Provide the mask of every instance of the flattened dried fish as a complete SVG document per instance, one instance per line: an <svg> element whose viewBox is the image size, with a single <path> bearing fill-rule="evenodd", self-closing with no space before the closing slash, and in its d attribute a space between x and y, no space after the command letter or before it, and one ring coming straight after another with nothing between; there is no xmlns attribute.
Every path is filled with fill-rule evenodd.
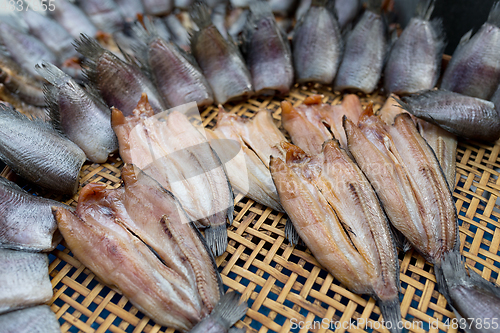
<svg viewBox="0 0 500 333"><path fill-rule="evenodd" d="M434 8L434 0L420 0L417 9L416 16L412 18L400 36L393 45L384 70L384 87L387 92L399 94L406 93L413 93L424 90L431 89L435 86L440 75L440 67L445 46L444 35L440 20L429 21L430 17Z"/></svg>
<svg viewBox="0 0 500 333"><path fill-rule="evenodd" d="M316 82L324 84L331 84L336 75L341 59L342 61L343 45L339 24L335 16L333 6L333 1L313 1L312 5L307 11L303 17L296 25L294 30L292 43L293 49L293 57L296 79L298 83L311 82Z"/></svg>
<svg viewBox="0 0 500 333"><path fill-rule="evenodd" d="M46 305L42 305L11 312L0 316L0 327L2 327L2 332L7 333L60 333L61 329L58 321L53 311Z"/></svg>
<svg viewBox="0 0 500 333"><path fill-rule="evenodd" d="M124 62L111 53L102 48L97 41L86 36L81 36L80 40L76 42L77 47L77 51L87 58L85 63L88 67L85 71L86 76L99 92L108 106L120 109L126 115L130 115L134 109L138 102L142 93L147 93L151 106L156 114L167 109L153 84L147 76L137 67L131 64Z"/></svg>
<svg viewBox="0 0 500 333"><path fill-rule="evenodd" d="M53 294L52 287L48 271L48 258L46 254L17 251L6 249L0 249L0 314L6 312L45 303L49 301Z"/></svg>
<svg viewBox="0 0 500 333"><path fill-rule="evenodd" d="M149 175L155 179L165 188L173 193L180 201L192 221L194 221L207 228L205 234L209 246L217 256L221 255L227 247L226 219L232 222L233 214L233 196L229 181L218 156L210 147L207 140L189 121L186 115L174 110L167 116L161 114L153 117L152 109L147 102L147 98L144 94L133 115L125 118L121 112L115 109L112 114L112 124L119 141L120 155L126 163L135 163ZM191 103L191 107L197 110L195 103Z"/></svg>
<svg viewBox="0 0 500 333"><path fill-rule="evenodd" d="M338 70L334 85L336 90L341 90L350 89L359 90L365 93L371 93L376 87L380 79L387 49L387 40L385 24L380 13L380 0L369 1L369 6L360 19L352 31L348 34L342 61Z"/></svg>
<svg viewBox="0 0 500 333"><path fill-rule="evenodd" d="M191 41L191 51L201 68L213 91L216 104L223 104L229 101L241 99L247 97L252 94L253 89L251 76L239 51L236 45L224 39L218 30L211 21L208 9L203 3L197 3L192 7L191 16L200 29L194 32Z"/></svg>
<svg viewBox="0 0 500 333"><path fill-rule="evenodd" d="M0 105L0 159L19 175L29 181L50 190L64 194L74 194L78 187L79 171L85 160L85 153L76 145L65 137L50 124L40 120L31 120L6 105Z"/></svg>
<svg viewBox="0 0 500 333"><path fill-rule="evenodd" d="M297 147L289 144L284 144L283 148L287 150L286 162L279 158L272 158L270 169L283 206L298 233L319 262L323 266L343 284L353 292L370 294L378 299L385 322L390 322L392 328L388 327L391 332L399 332L397 325L401 318L398 294L399 288L399 268L395 245L384 213L370 184L361 171L335 141L331 140L325 143L322 153L313 157L306 154Z"/></svg>
<svg viewBox="0 0 500 333"><path fill-rule="evenodd" d="M243 47L247 64L251 74L253 86L257 95L271 95L276 92L281 95L287 95L293 83L293 74L292 57L289 42L278 27L274 16L268 3L261 1L255 1L250 6L250 14L243 35Z"/></svg>
<svg viewBox="0 0 500 333"><path fill-rule="evenodd" d="M56 222L52 214L51 206L57 206L66 207L65 205L53 200L48 199L30 194L22 189L14 183L0 176L0 248L8 248L17 250L32 251L50 251L54 249L61 240L60 234L57 230Z"/></svg>
<svg viewBox="0 0 500 333"><path fill-rule="evenodd" d="M498 139L500 135L500 117L495 108L494 104L488 101L443 90L432 90L403 97L402 107L415 116L437 125L450 132L463 137L474 140L490 141L494 141Z"/></svg>
<svg viewBox="0 0 500 333"><path fill-rule="evenodd" d="M37 65L37 71L50 83L46 87L45 92L51 118L57 123L65 134L82 149L90 160L96 163L105 163L109 154L115 152L118 148L118 142L116 136L111 127L111 113L108 107L101 100L84 89L55 66L49 63L44 62L41 67Z"/></svg>
<svg viewBox="0 0 500 333"><path fill-rule="evenodd" d="M131 166L126 166L123 170L124 187L113 190L107 190L104 184L89 184L82 189L75 215L66 209L56 208L54 212L60 229L70 249L83 264L88 267L106 284L117 287L137 308L159 324L187 331L213 310L223 290L214 260L203 241L198 231L190 224L182 208L173 195L148 176Z"/></svg>
<svg viewBox="0 0 500 333"><path fill-rule="evenodd" d="M472 30L463 36L450 61L443 76L440 89L448 90L466 95L483 99L489 99L493 94L497 86L500 79L500 59L498 55L500 52L500 2L494 2L487 21L471 39Z"/></svg>

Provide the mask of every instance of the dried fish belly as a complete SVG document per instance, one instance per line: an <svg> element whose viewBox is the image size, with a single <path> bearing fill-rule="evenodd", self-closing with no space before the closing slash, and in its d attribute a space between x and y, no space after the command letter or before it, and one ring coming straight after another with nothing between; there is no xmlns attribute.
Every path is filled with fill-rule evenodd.
<svg viewBox="0 0 500 333"><path fill-rule="evenodd" d="M10 167L16 173L30 182L62 194L72 194L76 193L78 186L79 171L85 160L84 152L54 128L53 124L39 120L31 120L6 105L0 105L0 159Z"/></svg>
<svg viewBox="0 0 500 333"><path fill-rule="evenodd" d="M330 140L325 143L321 154L311 157L295 146L286 143L282 145L287 151L286 162L279 158L272 158L270 169L282 204L298 233L319 262L343 284L353 292L370 294L378 299L385 321L392 324L387 326L391 332L399 332L397 325L401 318L398 294L399 290L399 269L395 245L385 215L369 182L336 141Z"/></svg>
<svg viewBox="0 0 500 333"><path fill-rule="evenodd" d="M0 249L0 313L1 313L45 303L49 301L53 294L52 288L48 271L48 258L46 254L17 251L6 249Z"/></svg>
<svg viewBox="0 0 500 333"><path fill-rule="evenodd" d="M135 163L149 175L155 179L165 188L173 193L179 200L191 219L203 226L208 228L205 233L209 246L217 256L221 255L227 247L226 219L232 222L233 214L233 194L226 174L218 156L210 147L206 138L192 125L184 114L174 110L169 115L160 114L153 117L152 109L147 102L147 98L143 96L132 116L125 118L119 110L114 110L112 116L112 123L119 141L120 155L126 163ZM195 102L190 105L197 110Z"/></svg>
<svg viewBox="0 0 500 333"><path fill-rule="evenodd" d="M0 248L8 248L17 250L34 251L52 251L62 239L57 229L57 225L52 214L51 206L56 206L67 207L65 205L53 200L47 199L30 194L22 189L14 183L0 176Z"/></svg>
<svg viewBox="0 0 500 333"><path fill-rule="evenodd" d="M155 181L131 165L124 167L123 174L124 187L113 190L107 190L104 184L88 184L81 192L76 214L60 207L54 210L61 232L71 250L80 261L97 275L104 283L117 288L138 308L157 323L184 331L189 330L214 309L222 292L222 286L214 260L198 231L190 224L178 201Z"/></svg>
<svg viewBox="0 0 500 333"><path fill-rule="evenodd" d="M2 327L2 332L7 333L60 333L61 329L58 321L53 311L46 305L42 305L20 310L14 311L6 314L0 315L0 327Z"/></svg>

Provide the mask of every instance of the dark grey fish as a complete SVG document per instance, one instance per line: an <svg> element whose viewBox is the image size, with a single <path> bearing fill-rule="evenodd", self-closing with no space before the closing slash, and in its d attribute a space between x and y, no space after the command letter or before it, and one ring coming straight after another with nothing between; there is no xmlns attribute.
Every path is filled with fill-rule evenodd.
<svg viewBox="0 0 500 333"><path fill-rule="evenodd" d="M466 333L494 333L498 332L498 326L494 324L500 322L500 288L493 284L483 278L470 268L466 268L459 252L455 251L447 254L444 258L441 266L447 288L445 295L460 323L465 323L466 329Z"/></svg>
<svg viewBox="0 0 500 333"><path fill-rule="evenodd" d="M333 0L315 0L303 17L296 25L292 41L294 67L295 69L296 81L300 83L309 82L316 82L324 84L330 84L335 77L342 57L343 48L343 44L339 25L334 13L333 4Z"/></svg>
<svg viewBox="0 0 500 333"><path fill-rule="evenodd" d="M96 40L83 35L80 40L76 42L77 51L81 53L86 59L86 65L85 74L101 95L108 106L118 108L126 115L130 115L140 99L142 93L146 93L150 103L156 114L167 109L166 105L162 100L152 82L138 67L121 60L110 52L102 48Z"/></svg>
<svg viewBox="0 0 500 333"><path fill-rule="evenodd" d="M82 9L88 16L88 17L94 24L97 28L105 32L113 32L117 30L122 28L123 22L124 20L122 16L116 3L112 0L85 0L83 1L79 1L79 5Z"/></svg>
<svg viewBox="0 0 500 333"><path fill-rule="evenodd" d="M179 20L176 15L170 14L164 18L164 21L171 34L173 42L183 49L187 51L190 49L190 40L189 33L183 25Z"/></svg>
<svg viewBox="0 0 500 333"><path fill-rule="evenodd" d="M399 38L397 39L392 48L384 71L384 86L387 92L399 94L412 93L433 88L435 86L440 75L440 67L445 46L444 35L440 20L429 21L434 5L434 0L421 0L417 8L416 16L412 18Z"/></svg>
<svg viewBox="0 0 500 333"><path fill-rule="evenodd" d="M455 51L445 71L441 84L441 89L449 90L466 95L483 99L489 99L494 93L500 79L500 2L495 2L491 10L487 21L471 39L471 30L463 37Z"/></svg>
<svg viewBox="0 0 500 333"><path fill-rule="evenodd" d="M40 39L58 58L60 63L64 62L67 59L78 55L72 44L73 38L58 22L52 19L47 16L32 10L22 12L24 20L28 26L30 34Z"/></svg>
<svg viewBox="0 0 500 333"><path fill-rule="evenodd" d="M51 119L55 121L68 138L79 146L85 153L88 159L96 163L102 163L106 162L110 153L115 152L118 148L118 142L115 134L111 126L111 112L104 102L94 94L83 88L67 75L55 66L49 63L44 62L41 66L37 65L37 70L49 83L45 88L45 94Z"/></svg>
<svg viewBox="0 0 500 333"><path fill-rule="evenodd" d="M362 6L360 0L335 0L335 9L336 9L340 26L343 29L351 22L355 19L359 12Z"/></svg>
<svg viewBox="0 0 500 333"><path fill-rule="evenodd" d="M489 141L494 141L498 139L500 135L500 117L497 112L493 103L488 101L443 90L431 90L403 97L401 105L405 110L418 117L437 125L450 132L463 137L474 140Z"/></svg>
<svg viewBox="0 0 500 333"><path fill-rule="evenodd" d="M365 93L370 93L374 91L380 79L387 49L387 40L385 23L380 13L380 0L372 0L369 4L369 8L365 11L360 20L352 31L347 36L346 44L343 58L336 77L334 86L336 90L343 90L348 89L359 90Z"/></svg>
<svg viewBox="0 0 500 333"><path fill-rule="evenodd" d="M0 21L0 40L13 59L25 70L32 75L39 79L41 78L35 70L34 65L44 60L54 63L58 62L56 56L37 38L27 34L18 31L7 24Z"/></svg>
<svg viewBox="0 0 500 333"><path fill-rule="evenodd" d="M240 53L236 45L224 39L218 30L211 21L208 7L202 3L195 3L190 14L200 30L194 32L191 41L191 51L201 68L213 91L216 103L223 104L229 101L245 98L252 94L252 83L250 74Z"/></svg>
<svg viewBox="0 0 500 333"><path fill-rule="evenodd" d="M68 207L59 202L30 194L12 182L0 176L0 248L7 248L16 250L31 251L52 251L62 239L61 235L57 230L57 225L52 212L52 206Z"/></svg>
<svg viewBox="0 0 500 333"><path fill-rule="evenodd" d="M79 171L85 160L85 154L78 146L66 138L49 123L37 119L31 120L8 106L0 104L0 159L19 175L29 181L50 190L64 194L72 194L76 193L78 186Z"/></svg>
<svg viewBox="0 0 500 333"><path fill-rule="evenodd" d="M158 16L168 15L172 10L174 6L174 0L142 0L146 14Z"/></svg>
<svg viewBox="0 0 500 333"><path fill-rule="evenodd" d="M12 312L0 316L0 325L3 333L60 333L61 329L58 321L53 311L46 304Z"/></svg>
<svg viewBox="0 0 500 333"><path fill-rule="evenodd" d="M284 17L286 17L294 13L295 9L297 8L298 2L297 0L268 0L272 11L275 14Z"/></svg>
<svg viewBox="0 0 500 333"><path fill-rule="evenodd" d="M288 39L286 38L278 27L274 16L268 3L261 1L256 1L250 5L250 14L243 35L243 48L245 55L247 64L251 74L253 86L256 94L268 95L276 92L281 95L287 95L294 82L293 73L292 56Z"/></svg>
<svg viewBox="0 0 500 333"><path fill-rule="evenodd" d="M115 0L116 3L119 9L122 16L123 17L128 21L133 22L137 18L137 14L141 14L144 13L144 8L142 4L141 0Z"/></svg>
<svg viewBox="0 0 500 333"><path fill-rule="evenodd" d="M211 89L201 70L192 56L179 48L178 46L159 37L155 30L151 25L151 22L146 22L146 27L150 33L138 25L136 30L139 42L135 43L136 55L140 61L147 69L151 74L158 90L165 101L173 107L192 102L196 102L199 107L203 107L213 104L213 94Z"/></svg>
<svg viewBox="0 0 500 333"><path fill-rule="evenodd" d="M64 27L73 38L79 38L82 33L89 36L94 37L96 36L98 29L90 20L82 10L71 2L67 0L58 0L56 5L53 11L50 11L47 13L51 16Z"/></svg>
<svg viewBox="0 0 500 333"><path fill-rule="evenodd" d="M38 253L31 253L6 249L0 249L0 314L6 312L24 308L45 303L51 299L53 292L48 271L48 258L46 254Z"/></svg>
<svg viewBox="0 0 500 333"><path fill-rule="evenodd" d="M246 314L247 308L247 303L240 300L240 296L236 292L232 291L227 293L221 298L216 306L209 316L206 317L188 332L191 333L215 333L242 332L240 331L235 331L229 328L233 325Z"/></svg>

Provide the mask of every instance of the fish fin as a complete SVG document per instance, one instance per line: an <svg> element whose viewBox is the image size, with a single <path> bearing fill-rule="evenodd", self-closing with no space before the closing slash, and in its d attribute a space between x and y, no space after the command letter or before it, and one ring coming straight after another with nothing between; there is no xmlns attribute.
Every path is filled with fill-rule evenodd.
<svg viewBox="0 0 500 333"><path fill-rule="evenodd" d="M27 192L15 183L11 181L6 178L0 176L0 185L7 187L15 191L19 191L25 193L29 193Z"/></svg>
<svg viewBox="0 0 500 333"><path fill-rule="evenodd" d="M441 60L445 49L447 45L447 43L446 34L443 26L443 22L441 18L435 18L430 21L432 29L433 29L436 36L435 40L436 40L438 47L438 51L436 55L438 57L438 61L437 62L439 67L436 75L439 75L440 71Z"/></svg>
<svg viewBox="0 0 500 333"><path fill-rule="evenodd" d="M429 20L431 16L435 6L435 0L420 0L417 4L416 8L415 9L415 16L427 21Z"/></svg>
<svg viewBox="0 0 500 333"><path fill-rule="evenodd" d="M487 23L489 23L498 27L500 27L500 1L496 1L493 5L490 11L487 21Z"/></svg>
<svg viewBox="0 0 500 333"><path fill-rule="evenodd" d="M87 67L83 71L84 76L91 82L96 82L97 77L98 73L97 68L97 62L100 56L109 51L107 51L99 44L97 40L81 33L80 40L75 40L73 44L77 52L78 52L85 58L84 62L84 66Z"/></svg>
<svg viewBox="0 0 500 333"><path fill-rule="evenodd" d="M228 239L226 225L222 224L217 226L211 226L205 229L205 238L208 246L214 254L217 257L221 255L226 251L228 244Z"/></svg>
<svg viewBox="0 0 500 333"><path fill-rule="evenodd" d="M152 34L147 28L153 25L150 19L145 19L144 22L146 29L142 24L138 22L134 25L132 29L135 36L136 41L131 45L135 57L138 63L139 67L149 72L150 70L148 63L148 53L149 43L153 41L155 37L154 38Z"/></svg>
<svg viewBox="0 0 500 333"><path fill-rule="evenodd" d="M448 291L448 287L446 283L445 273L444 273L443 269L442 264L436 264L438 263L434 264L434 274L435 272L437 290L444 296L449 304L451 304L451 299ZM451 266L446 266L446 263L444 269L445 270L449 270ZM446 274L449 274L448 271Z"/></svg>
<svg viewBox="0 0 500 333"><path fill-rule="evenodd" d="M72 78L70 77L56 66L48 62L44 61L40 64L35 64L35 68L38 73L46 80L52 85L58 87L62 85Z"/></svg>
<svg viewBox="0 0 500 333"><path fill-rule="evenodd" d="M397 324L402 321L401 317L402 318L400 305L399 298L397 298L389 301L385 301L379 300L378 304L381 312L383 316L385 325L388 330L392 333L398 333L402 332L401 325ZM390 324L388 328L388 323Z"/></svg>
<svg viewBox="0 0 500 333"><path fill-rule="evenodd" d="M287 219L284 230L286 239L288 239L292 246L296 246L299 242L300 241L300 237L293 224L290 218L287 218Z"/></svg>
<svg viewBox="0 0 500 333"><path fill-rule="evenodd" d="M222 296L218 303L210 315L212 317L217 317L223 321L227 329L234 325L237 321L245 315L248 307L246 301L242 301L239 294L235 291L231 291Z"/></svg>
<svg viewBox="0 0 500 333"><path fill-rule="evenodd" d="M462 36L457 47L457 49L462 47L463 46L468 43L472 35L473 29L471 29ZM455 53L457 52L456 50Z"/></svg>
<svg viewBox="0 0 500 333"><path fill-rule="evenodd" d="M109 108L103 98L98 87L93 84L91 84L85 83L83 86L88 95L96 102L100 104L101 104L107 108ZM111 111L110 109L110 113L111 115Z"/></svg>
<svg viewBox="0 0 500 333"><path fill-rule="evenodd" d="M191 7L189 13L192 19L196 24L199 28L200 30L204 28L213 24L211 20L210 10L208 6L203 2L201 1L196 1Z"/></svg>
<svg viewBox="0 0 500 333"><path fill-rule="evenodd" d="M47 107L46 105L47 116L52 127L61 134L65 133L64 132L61 123L60 113L59 108L58 100L59 92L58 88L50 84L44 84L43 89L44 97Z"/></svg>

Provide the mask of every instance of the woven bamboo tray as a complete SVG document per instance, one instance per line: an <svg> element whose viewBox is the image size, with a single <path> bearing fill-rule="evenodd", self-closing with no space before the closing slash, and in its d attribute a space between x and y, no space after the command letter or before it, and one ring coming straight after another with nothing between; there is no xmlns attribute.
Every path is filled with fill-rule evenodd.
<svg viewBox="0 0 500 333"><path fill-rule="evenodd" d="M236 290L248 299L249 309L244 319L237 323L237 327L247 327L247 332L388 332L380 323L380 311L372 298L353 294L344 288L318 264L308 249L302 246L292 247L284 237L285 216L239 195L235 199L234 223L228 230L230 242L227 251L216 260L226 288ZM500 269L499 246L500 242L499 205L495 202L500 195L499 160L500 145L489 145L460 141L457 153L457 175L454 197L459 215L461 250L470 266L486 279L496 283ZM156 325L130 304L126 298L98 282L93 274L74 258L63 242L50 256L51 263L49 269L54 292L50 304L61 324L62 332L174 332L174 330ZM401 311L409 332L458 332L448 324L454 316L443 296L436 291L433 267L417 254L412 251L399 254L401 273ZM81 171L80 188L90 182L102 182L113 188L120 187L120 170L123 164L116 155L102 165L86 163ZM231 111L251 118L259 108L267 108L273 111L274 119L280 120L280 99L265 98L225 107ZM324 94L324 102L338 104L343 96L319 86L295 87L286 99L295 105L301 104L306 97L314 93ZM216 108L211 107L202 112L204 126L211 127L215 124ZM363 105L373 100L376 111L385 100L381 95L361 96ZM61 201L76 207L78 195ZM297 326L301 321L315 326L311 328Z"/></svg>

